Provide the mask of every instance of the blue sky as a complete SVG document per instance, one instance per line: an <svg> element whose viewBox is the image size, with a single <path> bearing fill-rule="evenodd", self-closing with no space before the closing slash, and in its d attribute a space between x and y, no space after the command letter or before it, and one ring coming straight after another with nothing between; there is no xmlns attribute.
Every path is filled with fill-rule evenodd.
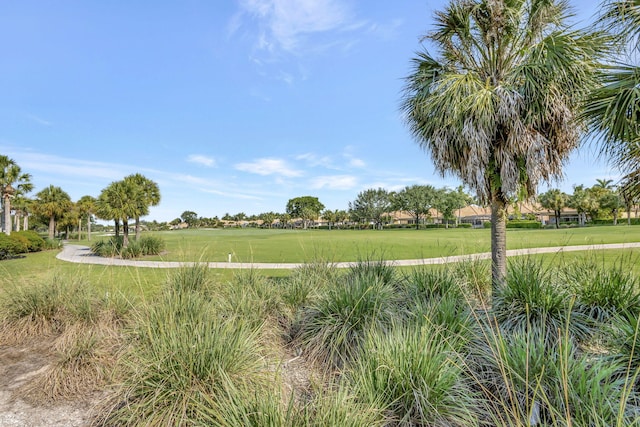
<svg viewBox="0 0 640 427"><path fill-rule="evenodd" d="M62 187L75 201L85 194L96 196L111 182L138 171L159 184L163 199L147 219L170 221L187 209L207 217L239 213L284 212L288 199L307 195L316 196L329 209L345 209L361 190L382 187L392 191L414 184L429 184L439 187L460 185L454 177L438 177L427 154L415 143L401 119L399 107L404 78L411 70L410 60L421 47L420 38L431 28L433 12L443 7L445 1L315 0L54 1L3 1L0 8L0 153L14 158L25 172L31 173L37 191L51 184ZM575 153L565 170L566 180L553 185L570 192L573 184L593 185L596 179L618 177L587 146ZM588 20L596 11L597 1L574 1L578 20Z"/></svg>

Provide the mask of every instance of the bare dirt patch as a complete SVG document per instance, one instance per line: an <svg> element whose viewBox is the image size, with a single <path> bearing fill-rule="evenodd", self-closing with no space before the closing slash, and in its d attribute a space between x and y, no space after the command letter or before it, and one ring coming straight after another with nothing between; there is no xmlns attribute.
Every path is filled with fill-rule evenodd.
<svg viewBox="0 0 640 427"><path fill-rule="evenodd" d="M89 411L93 403L90 396L85 400L81 400L50 405L31 401L28 397L22 395L21 390L26 384L36 376L42 374L52 362L53 357L51 353L52 339L41 339L25 345L10 346L0 344L0 426L7 427L47 427L51 426L78 427L90 425Z"/></svg>

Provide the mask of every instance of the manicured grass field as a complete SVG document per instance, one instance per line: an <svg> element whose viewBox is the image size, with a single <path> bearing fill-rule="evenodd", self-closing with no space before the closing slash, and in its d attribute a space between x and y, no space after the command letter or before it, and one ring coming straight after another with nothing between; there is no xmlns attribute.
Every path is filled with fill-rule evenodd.
<svg viewBox="0 0 640 427"><path fill-rule="evenodd" d="M167 242L167 253L150 259L173 261L227 261L227 254L232 253L232 261L274 262L351 261L370 259L415 259L490 251L490 230L451 229L447 230L432 229L416 231L411 229L375 231L371 230L291 230L227 229L223 230L189 230L155 233ZM80 277L93 287L109 292L118 290L130 295L150 295L164 283L169 270L129 267L116 267L73 264L55 259L57 251L39 252L24 257L0 262L0 290L11 284L30 283L55 276L68 277ZM602 227L578 229L542 230L508 230L508 249L588 244L632 242L640 241L640 226ZM618 262L623 262L640 275L640 262L634 262L640 255L640 251L630 249L565 253L561 255L536 255L552 265L569 263L589 257L604 265L613 265ZM237 271L225 269L212 272L212 277L221 282L230 282ZM266 270L261 273L270 277L290 276L291 270Z"/></svg>
<svg viewBox="0 0 640 427"><path fill-rule="evenodd" d="M202 230L198 229L153 233L165 239L168 253L149 259L171 261L205 261L226 262L230 253L234 262L309 262L317 260L337 261L356 261L369 258L374 254L381 258L392 260L430 258L490 251L490 229L433 229L421 230L405 229L383 230L306 230L222 229ZM604 226L572 229L527 230L509 229L507 235L508 249L609 243L640 242L640 226Z"/></svg>

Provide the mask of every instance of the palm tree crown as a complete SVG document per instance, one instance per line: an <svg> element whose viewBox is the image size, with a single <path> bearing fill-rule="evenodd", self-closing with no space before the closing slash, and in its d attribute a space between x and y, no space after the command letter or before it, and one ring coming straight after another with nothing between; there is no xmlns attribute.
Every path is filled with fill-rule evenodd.
<svg viewBox="0 0 640 427"><path fill-rule="evenodd" d="M8 236L11 232L11 200L17 193L24 194L32 190L33 186L30 182L31 176L26 173L22 173L21 169L14 160L4 155L0 155L0 190L4 212L3 223L3 230Z"/></svg>
<svg viewBox="0 0 640 427"><path fill-rule="evenodd" d="M55 229L55 224L57 220L61 218L64 214L71 206L71 199L69 195L59 187L52 185L50 185L36 194L35 207L39 214L49 219L49 226L48 237L53 240Z"/></svg>
<svg viewBox="0 0 640 427"><path fill-rule="evenodd" d="M492 242L494 283L503 281L506 273L504 222L505 207L510 198L523 191L528 197L534 196L541 180L548 181L561 177L563 164L579 142L581 126L576 114L586 94L594 85L602 41L597 34L568 29L565 23L568 13L566 2L549 0L457 0L450 3L445 10L437 13L435 29L425 37L435 45L440 57L422 51L414 61L414 69L407 79L402 108L411 131L417 141L431 156L438 171L443 174L451 172L477 193L479 202L492 205L493 238Z"/></svg>

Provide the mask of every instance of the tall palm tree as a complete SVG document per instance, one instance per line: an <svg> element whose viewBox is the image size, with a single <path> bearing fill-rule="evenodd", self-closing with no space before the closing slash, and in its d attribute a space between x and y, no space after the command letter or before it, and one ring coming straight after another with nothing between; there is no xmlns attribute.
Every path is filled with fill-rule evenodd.
<svg viewBox="0 0 640 427"><path fill-rule="evenodd" d="M140 236L140 216L148 215L150 206L157 206L160 202L160 191L157 183L138 173L125 177L124 180L135 187L136 187L137 201L139 206L135 218L135 228L136 240L138 240Z"/></svg>
<svg viewBox="0 0 640 427"><path fill-rule="evenodd" d="M87 237L90 242L91 238L91 227L92 217L96 212L96 206L97 200L93 197L89 195L85 195L80 198L77 203L76 203L80 212L80 216L87 219ZM79 228L79 240L80 238L81 231Z"/></svg>
<svg viewBox="0 0 640 427"><path fill-rule="evenodd" d="M129 234L128 221L140 214L140 205L138 201L137 187L124 180L113 182L102 191L96 202L96 213L101 219L114 220L116 227L116 237L118 234L118 225L122 220L123 247L127 247L129 243Z"/></svg>
<svg viewBox="0 0 640 427"><path fill-rule="evenodd" d="M640 194L640 67L634 64L633 56L640 52L640 0L604 0L599 22L604 28L613 34L617 50L613 51L614 58L603 70L604 84L593 92L585 110L591 129L602 137L601 151L624 173L621 190L633 197Z"/></svg>
<svg viewBox="0 0 640 427"><path fill-rule="evenodd" d="M475 191L480 202L492 206L492 281L495 287L505 282L506 274L506 208L510 198L522 190L529 197L533 197L540 181L549 181L562 177L562 166L579 142L580 128L577 113L586 93L595 85L602 40L598 34L566 28L566 20L569 15L567 3L561 0L453 0L443 11L436 13L435 29L425 37L435 45L440 57L433 56L427 51L420 52L414 62L414 71L408 76L402 107L411 132L421 146L430 153L436 168L442 174L451 173L457 176L470 188Z"/></svg>
<svg viewBox="0 0 640 427"><path fill-rule="evenodd" d="M18 193L24 194L32 190L33 186L30 182L31 176L26 173L22 173L21 169L14 160L4 155L0 155L0 189L4 213L3 222L3 230L5 234L10 235L12 227L11 216L11 199Z"/></svg>
<svg viewBox="0 0 640 427"><path fill-rule="evenodd" d="M56 221L61 218L71 206L71 199L69 195L59 187L51 185L36 194L35 207L36 211L41 215L49 218L48 237L53 240L56 226Z"/></svg>

